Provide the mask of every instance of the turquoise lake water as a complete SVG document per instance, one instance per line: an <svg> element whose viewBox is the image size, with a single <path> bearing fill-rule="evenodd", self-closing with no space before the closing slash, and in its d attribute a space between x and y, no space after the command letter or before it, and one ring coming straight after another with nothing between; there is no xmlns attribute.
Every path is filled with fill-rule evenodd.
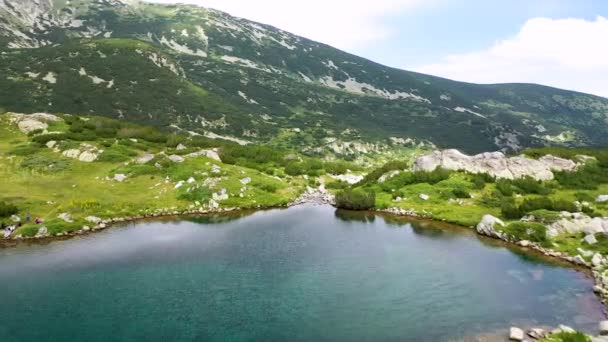
<svg viewBox="0 0 608 342"><path fill-rule="evenodd" d="M567 324L593 332L602 315L602 307L592 292L592 280L581 272L476 236L469 230L387 216L339 211L329 206L301 206L285 210L274 210L239 216L192 218L170 221L144 222L67 240L0 248L0 341L368 341L373 340L448 341L504 329L512 325L522 326Z"/></svg>

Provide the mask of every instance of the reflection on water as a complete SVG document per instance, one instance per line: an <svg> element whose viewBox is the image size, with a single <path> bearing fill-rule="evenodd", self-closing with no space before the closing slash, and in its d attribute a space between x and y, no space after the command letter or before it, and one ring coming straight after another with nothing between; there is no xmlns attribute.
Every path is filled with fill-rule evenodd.
<svg viewBox="0 0 608 342"><path fill-rule="evenodd" d="M0 303L0 341L32 341L215 340L219 341L282 340L387 340L446 341L503 329L510 326L553 325L566 322L582 329L595 329L597 321L602 320L601 305L592 293L592 281L580 272L489 239L480 238L469 230L442 224L363 212L348 212L324 206L299 206L291 209L138 223L68 240L33 246L25 244L0 250Z"/></svg>

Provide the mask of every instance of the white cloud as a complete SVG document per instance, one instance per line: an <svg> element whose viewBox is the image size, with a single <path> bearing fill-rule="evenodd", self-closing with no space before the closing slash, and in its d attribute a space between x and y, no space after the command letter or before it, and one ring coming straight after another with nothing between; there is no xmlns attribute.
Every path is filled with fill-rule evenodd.
<svg viewBox="0 0 608 342"><path fill-rule="evenodd" d="M458 80L481 83L526 82L539 83L566 89L572 89L608 97L608 34L608 19L598 16L595 20L534 18L527 21L515 37L497 42L486 50L448 56L438 63L425 65L415 68L416 71Z"/></svg>
<svg viewBox="0 0 608 342"><path fill-rule="evenodd" d="M350 50L363 46L367 43L387 38L391 33L391 28L383 23L383 18L407 10L428 4L430 0L309 0L305 1L277 0L147 0L151 2L172 3L188 3L213 8L227 12L233 15L272 25L287 31L346 50Z"/></svg>

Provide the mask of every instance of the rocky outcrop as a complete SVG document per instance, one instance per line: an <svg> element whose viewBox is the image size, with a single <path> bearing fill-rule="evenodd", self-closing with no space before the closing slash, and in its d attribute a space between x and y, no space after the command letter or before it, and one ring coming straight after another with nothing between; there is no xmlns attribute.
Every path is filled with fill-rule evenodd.
<svg viewBox="0 0 608 342"><path fill-rule="evenodd" d="M82 143L78 149L69 149L62 152L62 155L69 158L76 159L82 162L92 162L97 160L98 156L103 153L103 150L100 150L95 146L86 143ZM52 145L55 146L55 144Z"/></svg>
<svg viewBox="0 0 608 342"><path fill-rule="evenodd" d="M599 217L593 218L581 213L572 213L563 212L561 215L561 219L547 226L547 237L554 238L561 234L575 234L583 232L587 235L593 235L599 233L604 233L608 232L608 218L601 218Z"/></svg>
<svg viewBox="0 0 608 342"><path fill-rule="evenodd" d="M481 220L476 227L476 231L480 234L501 239L505 238L502 232L500 232L495 229L495 225L498 225L504 227L505 225L503 221L493 216L488 214L483 216Z"/></svg>
<svg viewBox="0 0 608 342"><path fill-rule="evenodd" d="M12 113L10 121L18 125L19 130L26 134L39 130L44 131L48 128L48 122L63 121L60 117L50 114L45 113L25 114L20 114Z"/></svg>
<svg viewBox="0 0 608 342"><path fill-rule="evenodd" d="M413 171L432 171L437 168L441 168L451 170L462 170L474 173L487 173L495 177L511 179L529 176L538 180L550 180L554 178L553 171L575 171L580 164L576 163L571 160L555 157L550 155L544 156L537 160L528 158L523 156L507 157L501 152L492 152L484 153L472 156L465 155L457 150L449 149L450 150L437 151L417 159L413 166Z"/></svg>

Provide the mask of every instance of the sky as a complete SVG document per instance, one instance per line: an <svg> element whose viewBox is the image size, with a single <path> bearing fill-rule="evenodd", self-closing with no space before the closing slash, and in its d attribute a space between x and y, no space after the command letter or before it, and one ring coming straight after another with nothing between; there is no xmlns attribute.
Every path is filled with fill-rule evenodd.
<svg viewBox="0 0 608 342"><path fill-rule="evenodd" d="M462 81L480 83L526 82L543 84L608 97L608 0L361 0L309 0L305 1L265 0L147 0L165 3L190 3L225 11L233 15L272 25L299 35L328 44L346 51L392 67L420 72Z"/></svg>

